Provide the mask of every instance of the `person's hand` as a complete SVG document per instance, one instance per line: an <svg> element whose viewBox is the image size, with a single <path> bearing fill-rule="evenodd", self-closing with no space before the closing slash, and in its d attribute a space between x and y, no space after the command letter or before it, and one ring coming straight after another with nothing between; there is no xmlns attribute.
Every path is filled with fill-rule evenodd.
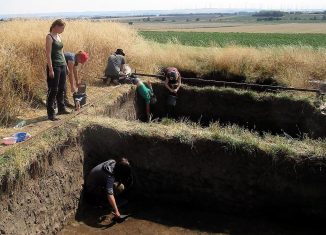
<svg viewBox="0 0 326 235"><path fill-rule="evenodd" d="M174 89L173 92L174 93L176 94L178 91L177 89Z"/></svg>
<svg viewBox="0 0 326 235"><path fill-rule="evenodd" d="M121 215L119 211L115 211L111 213L116 217L114 218L120 218Z"/></svg>
<svg viewBox="0 0 326 235"><path fill-rule="evenodd" d="M77 88L75 86L71 86L71 92L73 93L77 92Z"/></svg>
<svg viewBox="0 0 326 235"><path fill-rule="evenodd" d="M70 72L70 71L67 65L66 70L68 76Z"/></svg>
<svg viewBox="0 0 326 235"><path fill-rule="evenodd" d="M120 71L119 73L119 77L126 77L127 75L123 72Z"/></svg>
<svg viewBox="0 0 326 235"><path fill-rule="evenodd" d="M54 78L54 73L53 69L50 69L49 72L49 76L50 78Z"/></svg>

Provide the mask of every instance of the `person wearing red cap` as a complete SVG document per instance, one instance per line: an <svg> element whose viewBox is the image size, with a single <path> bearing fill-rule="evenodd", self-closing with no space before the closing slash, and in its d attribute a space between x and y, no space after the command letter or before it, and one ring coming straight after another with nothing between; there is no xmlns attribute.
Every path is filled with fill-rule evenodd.
<svg viewBox="0 0 326 235"><path fill-rule="evenodd" d="M73 93L77 91L78 87L78 86L81 82L78 76L78 73L77 68L79 64L83 64L88 61L89 56L87 52L83 51L79 51L78 53L66 52L64 54L67 65L67 68L71 91ZM67 94L67 90L66 88L64 99L65 99L65 103L67 106L74 107L74 106L69 103L68 100Z"/></svg>

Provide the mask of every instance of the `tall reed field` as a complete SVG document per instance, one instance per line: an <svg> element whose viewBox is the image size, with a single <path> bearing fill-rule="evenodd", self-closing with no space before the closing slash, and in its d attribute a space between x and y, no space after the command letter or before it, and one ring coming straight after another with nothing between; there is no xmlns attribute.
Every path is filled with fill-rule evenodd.
<svg viewBox="0 0 326 235"><path fill-rule="evenodd" d="M123 48L126 53L126 58L131 67L141 72L156 73L164 66L174 66L184 71L190 71L200 75L206 74L215 71L226 71L230 73L245 76L248 82L253 82L257 80L271 77L281 84L297 87L308 87L307 80L312 79L326 80L326 49L318 48L294 46L280 47L264 47L256 48L252 47L230 46L224 48L214 47L199 47L183 46L174 42L160 44L146 40L133 29L126 25L110 22L93 22L89 20L80 20L76 21L66 21L67 25L62 36L65 51L76 52L82 49L90 53L90 61L80 68L81 77L91 85L102 75L109 55L114 52L116 48ZM35 102L46 98L46 71L45 39L52 21L46 20L15 20L0 23L0 125L7 125L14 121L17 115L30 107L31 101Z"/></svg>

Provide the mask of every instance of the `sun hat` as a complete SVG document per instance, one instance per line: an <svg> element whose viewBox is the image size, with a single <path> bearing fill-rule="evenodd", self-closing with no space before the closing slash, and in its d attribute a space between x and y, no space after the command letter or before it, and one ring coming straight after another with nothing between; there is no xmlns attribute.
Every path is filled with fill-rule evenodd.
<svg viewBox="0 0 326 235"><path fill-rule="evenodd" d="M120 49L120 48L116 50L115 54L121 55L125 56L125 52L124 54L123 49Z"/></svg>

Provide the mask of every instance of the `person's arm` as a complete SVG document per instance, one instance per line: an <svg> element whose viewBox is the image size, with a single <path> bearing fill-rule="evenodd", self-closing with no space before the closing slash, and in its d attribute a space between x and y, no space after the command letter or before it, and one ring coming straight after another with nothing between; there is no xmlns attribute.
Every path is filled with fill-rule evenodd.
<svg viewBox="0 0 326 235"><path fill-rule="evenodd" d="M52 51L52 46L53 40L50 35L47 35L46 38L46 54L47 62L49 70L49 77L54 78L54 71L53 71L51 55Z"/></svg>
<svg viewBox="0 0 326 235"><path fill-rule="evenodd" d="M70 61L69 59L68 64L67 66L70 72L69 73L68 75L70 84L71 91L73 94L76 90L75 84L74 81L74 75L71 71L73 71L74 67L74 65L73 61Z"/></svg>
<svg viewBox="0 0 326 235"><path fill-rule="evenodd" d="M116 217L120 217L120 213L117 206L114 195L108 194L108 200L113 209L113 211Z"/></svg>
<svg viewBox="0 0 326 235"><path fill-rule="evenodd" d="M78 86L81 82L79 79L78 73L77 66L74 65L73 67L74 81L75 79L76 88L78 88Z"/></svg>
<svg viewBox="0 0 326 235"><path fill-rule="evenodd" d="M150 103L147 103L146 101L146 110L147 122L151 121L150 120Z"/></svg>
<svg viewBox="0 0 326 235"><path fill-rule="evenodd" d="M150 81L147 81L146 84L149 89L150 89L151 93L152 96L154 94L152 86Z"/></svg>
<svg viewBox="0 0 326 235"><path fill-rule="evenodd" d="M177 82L177 88L175 89L177 93L179 89L180 89L181 85L181 78L180 74L179 74Z"/></svg>
<svg viewBox="0 0 326 235"><path fill-rule="evenodd" d="M121 62L120 71L120 75L123 76L125 75L124 70L125 72L125 66L126 62L124 57Z"/></svg>
<svg viewBox="0 0 326 235"><path fill-rule="evenodd" d="M174 90L170 88L169 84L168 83L168 78L166 78L165 81L165 86L170 92L174 92Z"/></svg>

